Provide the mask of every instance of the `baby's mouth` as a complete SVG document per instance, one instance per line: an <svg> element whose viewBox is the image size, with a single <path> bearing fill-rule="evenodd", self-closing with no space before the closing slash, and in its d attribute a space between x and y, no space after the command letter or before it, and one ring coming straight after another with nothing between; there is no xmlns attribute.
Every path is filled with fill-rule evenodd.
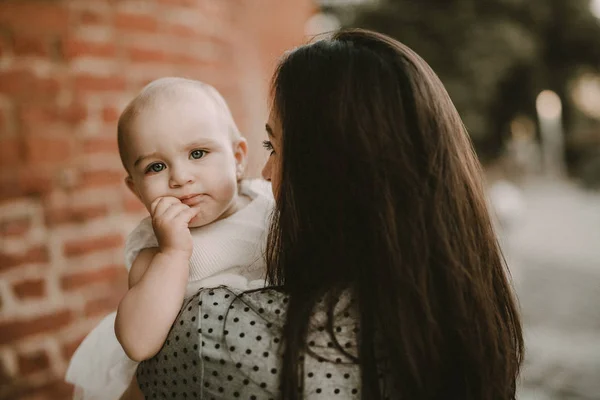
<svg viewBox="0 0 600 400"><path fill-rule="evenodd" d="M202 201L205 196L204 194L194 194L192 195L184 196L179 198L179 199L182 203L187 205L191 207L197 204Z"/></svg>

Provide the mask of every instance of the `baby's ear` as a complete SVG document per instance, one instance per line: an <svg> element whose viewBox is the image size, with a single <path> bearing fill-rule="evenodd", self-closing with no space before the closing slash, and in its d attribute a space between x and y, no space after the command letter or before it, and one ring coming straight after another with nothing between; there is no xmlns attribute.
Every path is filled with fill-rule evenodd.
<svg viewBox="0 0 600 400"><path fill-rule="evenodd" d="M242 137L235 142L233 147L234 155L236 162L236 171L237 179L241 181L246 165L248 148L246 139Z"/></svg>
<svg viewBox="0 0 600 400"><path fill-rule="evenodd" d="M125 179L125 181L126 185L131 192L141 201L142 200L140 195L136 188L132 178L128 175Z"/></svg>

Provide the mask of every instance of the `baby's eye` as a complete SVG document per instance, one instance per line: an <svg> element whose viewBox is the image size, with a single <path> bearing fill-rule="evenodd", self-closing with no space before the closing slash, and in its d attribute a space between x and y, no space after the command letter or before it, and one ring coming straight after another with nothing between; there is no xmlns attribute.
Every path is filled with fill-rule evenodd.
<svg viewBox="0 0 600 400"><path fill-rule="evenodd" d="M146 172L152 172L156 173L160 172L166 168L165 164L163 163L153 163L148 167Z"/></svg>
<svg viewBox="0 0 600 400"><path fill-rule="evenodd" d="M199 159L205 156L206 152L203 150L195 150L190 153L190 158L195 159Z"/></svg>

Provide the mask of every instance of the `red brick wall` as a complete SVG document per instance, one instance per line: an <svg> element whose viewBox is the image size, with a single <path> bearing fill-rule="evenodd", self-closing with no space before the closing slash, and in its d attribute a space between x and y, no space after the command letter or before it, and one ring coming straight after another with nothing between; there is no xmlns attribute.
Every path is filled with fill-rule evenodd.
<svg viewBox="0 0 600 400"><path fill-rule="evenodd" d="M0 399L58 399L70 397L71 388L62 381L69 358L87 332L107 313L115 308L126 287L126 272L123 266L123 238L144 214L141 205L126 190L116 145L115 122L122 107L148 80L167 75L178 75L201 79L216 86L226 97L241 128L250 139L250 173L256 175L264 158L259 147L266 115L267 82L277 57L286 49L303 41L303 26L314 7L311 0L119 0L0 0Z"/></svg>

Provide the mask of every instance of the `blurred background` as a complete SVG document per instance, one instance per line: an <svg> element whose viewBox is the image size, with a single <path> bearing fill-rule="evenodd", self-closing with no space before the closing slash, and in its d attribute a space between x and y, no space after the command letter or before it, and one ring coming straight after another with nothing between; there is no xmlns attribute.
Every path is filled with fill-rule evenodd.
<svg viewBox="0 0 600 400"><path fill-rule="evenodd" d="M490 202L498 225L498 230L522 308L526 338L527 354L519 390L521 400L600 399L600 114L600 0L36 0L2 0L0 8L0 399L68 399L73 389L62 381L68 361L82 339L104 315L115 309L127 285L123 261L123 239L146 213L140 203L126 191L116 143L116 121L123 107L147 82L162 76L184 76L209 82L223 93L250 145L249 173L257 177L265 155L260 148L268 107L268 82L278 57L287 49L309 40L313 35L343 27L365 27L386 33L409 45L429 63L442 79L468 128L485 171Z"/></svg>

